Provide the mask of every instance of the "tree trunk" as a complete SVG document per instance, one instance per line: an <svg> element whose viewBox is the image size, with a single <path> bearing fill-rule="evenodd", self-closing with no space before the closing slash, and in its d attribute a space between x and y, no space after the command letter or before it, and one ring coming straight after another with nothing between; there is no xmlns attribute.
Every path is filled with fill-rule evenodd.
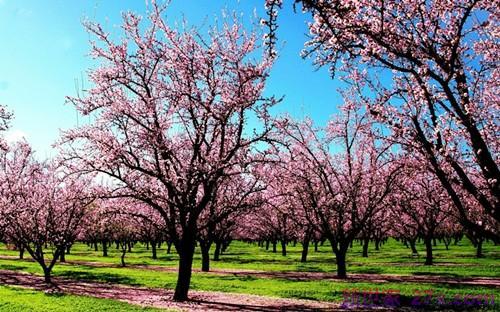
<svg viewBox="0 0 500 312"><path fill-rule="evenodd" d="M287 246L286 240L282 239L284 240L281 240L282 254L282 256L286 256L287 255L286 244Z"/></svg>
<svg viewBox="0 0 500 312"><path fill-rule="evenodd" d="M410 245L411 250L413 255L418 255L418 252L416 248L416 240L414 239L410 239L412 240L408 240Z"/></svg>
<svg viewBox="0 0 500 312"><path fill-rule="evenodd" d="M208 243L201 243L200 241L200 245L202 256L202 272L209 272L210 268L210 255L209 257L210 244Z"/></svg>
<svg viewBox="0 0 500 312"><path fill-rule="evenodd" d="M149 250L149 241L146 241L146 250Z"/></svg>
<svg viewBox="0 0 500 312"><path fill-rule="evenodd" d="M68 254L70 254L71 246L72 245L68 245L66 248L66 254L70 255Z"/></svg>
<svg viewBox="0 0 500 312"><path fill-rule="evenodd" d="M178 277L175 291L173 299L176 301L186 301L188 298L188 293L190 285L193 258L195 247L195 242L194 238L189 237L185 237L180 243L179 247L175 246L178 248L179 258L179 266Z"/></svg>
<svg viewBox="0 0 500 312"><path fill-rule="evenodd" d="M19 259L24 259L24 255L25 249L22 245L20 248L19 246Z"/></svg>
<svg viewBox="0 0 500 312"><path fill-rule="evenodd" d="M479 239L481 240L478 240L476 248L476 256L477 258L481 258L483 257L482 248L483 243L483 239Z"/></svg>
<svg viewBox="0 0 500 312"><path fill-rule="evenodd" d="M94 241L93 245L94 243L94 251L97 252L98 250L98 245L97 241Z"/></svg>
<svg viewBox="0 0 500 312"><path fill-rule="evenodd" d="M127 243L128 251L128 252L132 252L132 243L130 242Z"/></svg>
<svg viewBox="0 0 500 312"><path fill-rule="evenodd" d="M431 238L427 238L423 241L425 242L426 250L426 256L425 265L432 265L433 263L433 257L432 253L433 251L432 240Z"/></svg>
<svg viewBox="0 0 500 312"><path fill-rule="evenodd" d="M347 278L346 263L346 254L347 250L342 250L342 248L336 253L337 271L337 277L340 278L344 279Z"/></svg>
<svg viewBox="0 0 500 312"><path fill-rule="evenodd" d="M63 248L61 249L60 258L60 262L64 262L62 263L66 262L65 255L65 248Z"/></svg>
<svg viewBox="0 0 500 312"><path fill-rule="evenodd" d="M275 241L272 242L272 248L273 246L272 252L275 253L277 252L277 247L276 249L277 242Z"/></svg>
<svg viewBox="0 0 500 312"><path fill-rule="evenodd" d="M50 284L52 283L51 278L51 270L49 268L45 267L43 267L44 275L44 279L45 283Z"/></svg>
<svg viewBox="0 0 500 312"><path fill-rule="evenodd" d="M318 242L316 239L314 242L314 251L317 252L318 252Z"/></svg>
<svg viewBox="0 0 500 312"><path fill-rule="evenodd" d="M307 261L308 250L309 246L309 239L307 236L304 240L303 245L301 258L301 262L304 263Z"/></svg>
<svg viewBox="0 0 500 312"><path fill-rule="evenodd" d="M154 240L151 244L152 252L152 259L156 260L157 258L157 245L155 241Z"/></svg>
<svg viewBox="0 0 500 312"><path fill-rule="evenodd" d="M363 244L362 257L368 257L369 238L364 238L363 240Z"/></svg>
<svg viewBox="0 0 500 312"><path fill-rule="evenodd" d="M375 250L378 251L379 251L380 247L380 239L375 239Z"/></svg>
<svg viewBox="0 0 500 312"><path fill-rule="evenodd" d="M266 251L269 250L270 242L269 240L266 240L266 244L265 247Z"/></svg>
<svg viewBox="0 0 500 312"><path fill-rule="evenodd" d="M125 267L126 263L125 262L125 257L127 250L126 242L125 244L124 242L122 247L121 262L121 266L124 267Z"/></svg>
<svg viewBox="0 0 500 312"><path fill-rule="evenodd" d="M170 254L171 252L171 250L172 242L168 241L170 242L167 242L167 254Z"/></svg>
<svg viewBox="0 0 500 312"><path fill-rule="evenodd" d="M219 261L220 259L221 243L218 241L216 241L215 244L215 248L213 260L215 261Z"/></svg>
<svg viewBox="0 0 500 312"><path fill-rule="evenodd" d="M102 247L103 253L103 257L107 257L108 255L108 247L107 242L106 240L102 240Z"/></svg>

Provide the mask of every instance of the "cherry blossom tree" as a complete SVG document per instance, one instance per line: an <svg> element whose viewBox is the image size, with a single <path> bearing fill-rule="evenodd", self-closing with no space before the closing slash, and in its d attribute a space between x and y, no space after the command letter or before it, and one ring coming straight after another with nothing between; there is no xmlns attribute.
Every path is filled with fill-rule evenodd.
<svg viewBox="0 0 500 312"><path fill-rule="evenodd" d="M173 243L180 257L178 280L173 299L182 301L187 299L196 240L198 236L198 221L216 199L219 186L225 178L238 175L254 161L253 155L260 143L265 142L272 127L267 110L278 101L271 98L263 98L262 93L271 63L270 59L256 60L259 45L255 34L246 32L237 22L229 23L211 29L206 37L194 29L179 30L171 27L161 17L165 8L154 4L148 16L148 26L140 23L141 17L133 13L124 13L123 22L124 38L116 42L98 24L88 23L87 28L97 39L92 48L92 54L99 62L100 66L89 74L93 86L81 97L69 99L82 114L93 116L93 123L66 132L62 144L65 156L76 170L82 172L97 172L110 178L114 187L112 196L133 198L157 210L166 223L169 238ZM259 123L254 130L247 128L250 116Z"/></svg>
<svg viewBox="0 0 500 312"><path fill-rule="evenodd" d="M454 216L451 205L452 204L436 177L421 167L417 168L413 167L411 168L406 168L405 173L400 176L399 182L392 196L396 202L396 214L403 225L403 229L414 229L419 236L423 238L426 249L426 256L425 265L433 265L433 248L432 244L439 232Z"/></svg>
<svg viewBox="0 0 500 312"><path fill-rule="evenodd" d="M342 112L331 120L326 130L315 128L310 120L300 123L284 119L279 126L283 134L280 139L287 148L290 161L295 163L294 173L304 197L308 202L302 206L308 211L312 225L329 240L337 261L337 275L342 278L347 277L346 264L346 254L351 242L356 238L373 215L385 207L386 200L391 191L400 167L396 160L396 156L389 146L376 141L371 121L359 106L346 97L346 102L342 107Z"/></svg>
<svg viewBox="0 0 500 312"><path fill-rule="evenodd" d="M259 181L249 172L244 175L237 175L224 180L218 187L217 196L210 204L208 208L201 214L198 223L198 239L202 255L202 271L208 272L210 267L210 257L209 252L213 243L217 244L214 257L218 262L222 246L227 240L232 228L237 224L237 219L243 214L252 212L257 207L261 205L262 201L259 195L261 188Z"/></svg>
<svg viewBox="0 0 500 312"><path fill-rule="evenodd" d="M498 5L495 1L477 0L388 1L372 0L342 1L298 0L304 10L312 14L313 20L310 24L311 40L305 44L304 56L312 56L318 66L329 66L334 74L340 74L342 79L357 85L371 112L392 131L391 139L396 140L410 150L422 154L451 199L464 227L496 241L500 241L500 171L498 167L499 147L498 140L499 124L497 120L499 96L498 87L499 73L498 62L500 50L498 44L499 24ZM484 211L485 215L493 220L493 227L487 227L470 218L467 202L470 196ZM282 1L276 0L266 0L268 9L276 11Z"/></svg>
<svg viewBox="0 0 500 312"><path fill-rule="evenodd" d="M9 147L7 151L2 152L0 159L0 165L2 169L0 173L0 214L6 225L8 238L27 251L31 256L42 268L46 282L51 284L51 272L55 264L66 248L74 242L81 228L82 219L85 215L88 207L94 200L94 196L90 190L90 179L68 174L64 169L55 162L41 162L36 160L32 150L26 142L20 142Z"/></svg>

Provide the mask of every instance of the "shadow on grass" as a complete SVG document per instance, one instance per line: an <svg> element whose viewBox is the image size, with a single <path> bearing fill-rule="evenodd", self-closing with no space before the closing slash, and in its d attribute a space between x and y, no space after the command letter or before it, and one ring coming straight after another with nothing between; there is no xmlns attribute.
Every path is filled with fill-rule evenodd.
<svg viewBox="0 0 500 312"><path fill-rule="evenodd" d="M26 269L28 267L24 266L20 266L7 264L0 264L0 269L5 270L21 271Z"/></svg>
<svg viewBox="0 0 500 312"><path fill-rule="evenodd" d="M79 281L96 282L102 282L131 285L132 286L139 286L141 284L135 283L134 279L127 277L115 274L109 273L96 273L85 271L76 270L72 271L61 272L57 274L57 276L71 279Z"/></svg>

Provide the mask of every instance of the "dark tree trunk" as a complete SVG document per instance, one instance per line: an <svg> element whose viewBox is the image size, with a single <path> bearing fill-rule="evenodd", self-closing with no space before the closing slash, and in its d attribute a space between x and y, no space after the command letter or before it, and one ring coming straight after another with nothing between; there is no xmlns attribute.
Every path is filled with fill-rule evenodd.
<svg viewBox="0 0 500 312"><path fill-rule="evenodd" d="M121 266L124 267L126 266L125 260L125 256L127 251L127 247L125 245L122 247L121 262Z"/></svg>
<svg viewBox="0 0 500 312"><path fill-rule="evenodd" d="M276 249L277 245L277 242L275 241L272 242L272 248L273 246L272 251L274 253L278 252L277 251L277 247Z"/></svg>
<svg viewBox="0 0 500 312"><path fill-rule="evenodd" d="M266 251L269 250L270 242L271 241L267 240L266 241L265 247Z"/></svg>
<svg viewBox="0 0 500 312"><path fill-rule="evenodd" d="M97 241L94 241L93 245L94 243L94 251L97 252L98 250L98 245Z"/></svg>
<svg viewBox="0 0 500 312"><path fill-rule="evenodd" d="M25 249L23 246L20 246L19 249L19 259L24 259L24 255Z"/></svg>
<svg viewBox="0 0 500 312"><path fill-rule="evenodd" d="M221 244L218 240L216 243L215 241L215 248L213 260L215 261L219 261L220 259Z"/></svg>
<svg viewBox="0 0 500 312"><path fill-rule="evenodd" d="M433 256L432 252L433 252L432 240L431 238L427 238L423 241L425 242L426 250L426 256L425 265L432 265L433 263Z"/></svg>
<svg viewBox="0 0 500 312"><path fill-rule="evenodd" d="M167 242L167 254L170 254L171 252L172 242L168 241L170 242Z"/></svg>
<svg viewBox="0 0 500 312"><path fill-rule="evenodd" d="M286 244L287 246L286 240L281 240L282 254L282 256L286 256L287 255Z"/></svg>
<svg viewBox="0 0 500 312"><path fill-rule="evenodd" d="M309 239L307 236L304 240L302 245L303 245L301 258L301 262L304 263L307 261L308 252L309 244Z"/></svg>
<svg viewBox="0 0 500 312"><path fill-rule="evenodd" d="M210 268L210 258L209 254L210 246L212 244L206 243L201 243L200 241L200 245L202 256L202 271L205 272L209 272Z"/></svg>
<svg viewBox="0 0 500 312"><path fill-rule="evenodd" d="M149 243L147 240L146 245L146 250L149 250Z"/></svg>
<svg viewBox="0 0 500 312"><path fill-rule="evenodd" d="M157 258L157 245L155 241L154 240L151 244L152 254L152 259L156 260Z"/></svg>
<svg viewBox="0 0 500 312"><path fill-rule="evenodd" d="M130 242L127 243L128 251L128 252L132 252L132 243Z"/></svg>
<svg viewBox="0 0 500 312"><path fill-rule="evenodd" d="M408 239L410 247L413 255L418 255L418 252L416 248L416 240L414 239L410 239L409 241Z"/></svg>
<svg viewBox="0 0 500 312"><path fill-rule="evenodd" d="M70 255L70 251L72 246L70 245L69 244L66 248L66 254L69 255Z"/></svg>
<svg viewBox="0 0 500 312"><path fill-rule="evenodd" d="M369 238L364 238L363 240L363 244L362 257L368 257Z"/></svg>
<svg viewBox="0 0 500 312"><path fill-rule="evenodd" d="M437 243L436 238L433 238L433 246L436 247L437 245Z"/></svg>
<svg viewBox="0 0 500 312"><path fill-rule="evenodd" d="M51 269L50 269L47 267L43 267L44 275L44 279L45 283L50 284L52 284L51 277Z"/></svg>
<svg viewBox="0 0 500 312"><path fill-rule="evenodd" d="M316 239L314 242L314 251L317 252L318 252L318 242Z"/></svg>
<svg viewBox="0 0 500 312"><path fill-rule="evenodd" d="M60 255L60 259L59 257L60 262L64 262L62 263L66 262L65 255L65 248L62 248Z"/></svg>
<svg viewBox="0 0 500 312"><path fill-rule="evenodd" d="M175 291L173 299L176 301L186 301L188 298L188 293L190 285L193 258L195 247L195 241L194 237L189 236L182 239L179 246L176 245L179 255L179 266L178 277ZM194 235L196 233L190 233Z"/></svg>
<svg viewBox="0 0 500 312"><path fill-rule="evenodd" d="M482 258L484 256L482 252L483 239L479 239L477 242L476 251L476 257L478 258Z"/></svg>
<svg viewBox="0 0 500 312"><path fill-rule="evenodd" d="M375 239L375 250L378 251L380 250L380 239Z"/></svg>
<svg viewBox="0 0 500 312"><path fill-rule="evenodd" d="M348 250L344 250L340 249L336 254L337 270L337 277L340 278L344 279L347 278L346 261L346 251Z"/></svg>
<svg viewBox="0 0 500 312"><path fill-rule="evenodd" d="M103 257L107 257L108 255L108 247L107 242L106 240L102 240L102 247L103 253Z"/></svg>

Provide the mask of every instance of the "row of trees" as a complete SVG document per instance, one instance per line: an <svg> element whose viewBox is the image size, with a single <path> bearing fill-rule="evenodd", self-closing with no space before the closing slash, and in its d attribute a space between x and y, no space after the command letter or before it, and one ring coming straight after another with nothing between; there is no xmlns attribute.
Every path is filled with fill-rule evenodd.
<svg viewBox="0 0 500 312"><path fill-rule="evenodd" d="M179 30L169 26L161 17L166 7L153 3L146 25L136 13L123 14L124 37L116 42L99 24L89 23L85 26L96 38L91 52L101 65L90 72L91 88L80 97L67 98L81 114L91 116L90 123L63 133L57 162L37 162L26 143L5 148L2 159L0 225L5 239L28 251L44 268L45 276L78 236L106 249L113 240L123 252L122 260L133 243L142 239L155 248L161 241L173 245L179 256L179 271L174 300L187 300L196 243L202 248L203 270L209 270L209 250L215 244L215 258L232 238L282 243L283 254L289 241L302 240L306 262L309 241L328 240L335 256L339 277L347 277L346 253L355 239L381 241L391 235L413 246L417 237L426 241L426 264L432 264L432 240L466 233L479 247L484 239L500 241L499 209L498 126L497 53L498 18L493 4L483 1L363 1L298 1L315 19L310 25L312 40L306 44L306 54L314 56L318 66L330 66L350 86L343 91L344 103L326 127L315 125L312 121L272 116L269 110L280 100L262 95L276 53L271 52L256 60L260 48L257 34L246 32L236 20L211 29L207 37L192 29ZM270 49L276 40L277 13L282 1L267 0ZM45 265L46 246L53 252L50 263Z"/></svg>

